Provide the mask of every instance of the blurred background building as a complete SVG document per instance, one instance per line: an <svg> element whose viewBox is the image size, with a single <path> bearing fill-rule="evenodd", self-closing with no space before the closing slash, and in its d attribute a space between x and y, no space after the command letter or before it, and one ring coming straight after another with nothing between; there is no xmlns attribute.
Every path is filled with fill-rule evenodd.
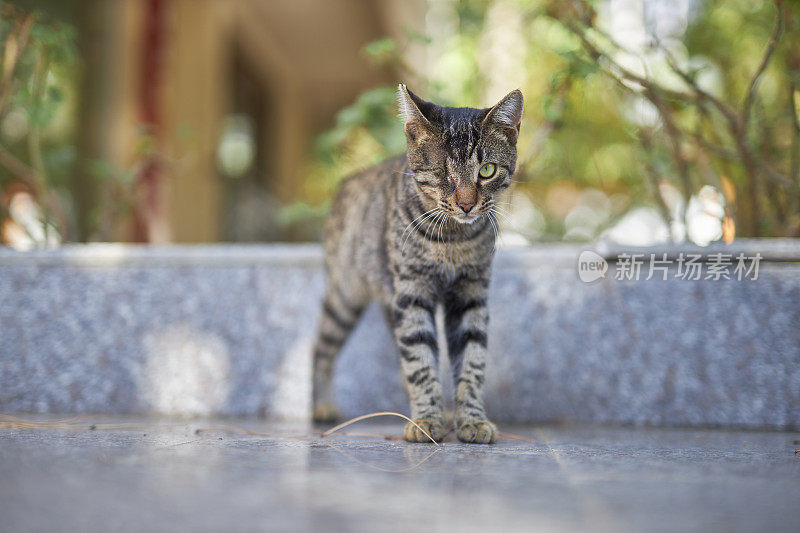
<svg viewBox="0 0 800 533"><path fill-rule="evenodd" d="M71 179L76 227L71 230L76 237L164 242L241 241L292 238L281 234L276 221L279 206L300 200L303 187L302 166L315 135L330 126L335 113L368 87L395 82L390 68L368 68L360 51L365 44L400 31L423 15L422 3L390 0L384 2L284 0L100 0L81 2L16 2L19 12L5 11L8 21L39 9L39 21L67 23L75 26L78 57L69 64L78 71L62 73L68 101L77 108L62 110L69 115L68 135L84 158L102 162L108 172L132 171L144 187L136 193L146 196L134 202L133 225L127 217L110 216L111 227L92 228L96 221L88 220L105 192L86 165L75 164L80 177Z"/></svg>
<svg viewBox="0 0 800 533"><path fill-rule="evenodd" d="M149 192L155 197L140 215L145 221L133 237L144 240L189 242L227 240L273 240L280 237L275 218L280 205L299 200L303 185L302 162L315 134L329 126L336 112L369 86L393 81L392 72L367 68L359 52L365 44L399 29L405 18L421 12L413 2L393 1L382 2L290 0L198 1L190 0L75 2L74 8L83 11L87 65L85 87L101 105L85 105L98 131L88 133L91 149L121 167L136 159L142 124L152 124L151 135L171 160L155 164Z"/></svg>
<svg viewBox="0 0 800 533"><path fill-rule="evenodd" d="M0 84L0 169L2 242L21 247L68 241L109 240L162 243L173 242L315 240L334 187L343 176L405 149L403 134L394 110L394 86L403 80L424 97L449 105L489 105L517 86L527 95L517 185L505 217L504 244L551 240L591 241L603 238L630 245L689 240L699 243L744 236L794 236L800 231L798 76L800 69L797 8L780 2L734 0L727 2L624 0L589 2L533 0L383 0L370 3L356 0L26 0L2 3L3 80Z"/></svg>

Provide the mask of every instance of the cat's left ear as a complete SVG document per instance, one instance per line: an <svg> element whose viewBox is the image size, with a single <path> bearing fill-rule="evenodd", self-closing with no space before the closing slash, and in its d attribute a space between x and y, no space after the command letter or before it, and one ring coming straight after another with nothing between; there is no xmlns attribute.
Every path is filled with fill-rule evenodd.
<svg viewBox="0 0 800 533"><path fill-rule="evenodd" d="M499 131L505 135L510 143L514 144L516 142L520 127L524 104L523 96L520 90L516 89L508 94L499 101L496 105L489 109L483 123L483 128L493 128Z"/></svg>

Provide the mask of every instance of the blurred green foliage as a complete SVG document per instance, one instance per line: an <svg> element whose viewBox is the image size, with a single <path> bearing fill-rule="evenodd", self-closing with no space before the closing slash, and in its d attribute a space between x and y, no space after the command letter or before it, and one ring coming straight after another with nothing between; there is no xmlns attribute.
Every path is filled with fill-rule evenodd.
<svg viewBox="0 0 800 533"><path fill-rule="evenodd" d="M0 83L0 187L3 198L0 219L5 229L16 215L16 227L36 243L50 242L69 225L70 214L67 187L70 174L76 159L69 105L75 90L76 34L74 27L48 18L40 11L26 11L6 3L0 9L0 42L2 46L2 69ZM35 200L40 212L15 213L11 201L14 194L25 191Z"/></svg>
<svg viewBox="0 0 800 533"><path fill-rule="evenodd" d="M78 238L74 178L79 160L77 141L79 124L75 119L78 110L82 65L77 49L77 30L62 19L64 7L47 3L47 11L6 3L0 6L0 44L2 48L2 68L0 72L0 229L0 241L21 246L51 245ZM100 198L88 216L91 222L88 237L103 240L113 238L114 225L129 211L134 202L136 168L122 169L102 160L87 160L85 170L95 182ZM144 131L139 137L136 153L143 158L154 151L153 139Z"/></svg>
<svg viewBox="0 0 800 533"><path fill-rule="evenodd" d="M677 30L661 36L657 9L647 21L647 10L659 2L599 2L529 0L461 0L429 3L425 36L409 33L404 40L380 39L362 50L371 64L393 65L398 77L424 98L446 105L487 106L518 85L526 96L515 197L525 197L521 205L538 211L539 227L526 227L524 214L511 218L521 222L515 229L530 239L594 239L634 208L644 206L662 214L668 227L684 221L690 200L708 185L725 196L725 216L742 220L739 235L797 235L800 230L797 173L797 117L791 106L800 69L797 7L779 2L748 0L687 2L675 11ZM395 87L380 87L368 91L339 113L332 128L319 136L307 191L310 203L323 204L344 176L404 150L403 128L396 116ZM638 7L641 38L631 49L610 37L615 17L632 18L623 10ZM774 28L778 8L783 10L782 32L776 48L753 90L752 115L741 110ZM717 98L743 121L744 144L737 141L733 123L714 105L697 94L690 82ZM649 85L637 84L614 67L616 63L644 77Z"/></svg>
<svg viewBox="0 0 800 533"><path fill-rule="evenodd" d="M658 218L674 240L695 239L687 229L691 211L712 212L718 226L743 236L800 236L800 29L797 3L777 0L675 0L438 0L425 3L424 26L369 43L363 49L364 64L391 70L420 96L444 105L490 106L514 87L522 90L526 99L515 188L506 226L529 240L590 240L598 238L643 206ZM136 178L144 161L165 160L147 130L142 132L136 158L127 169L80 158L77 148L79 87L83 65L76 51L76 29L63 21L78 12L74 4L46 0L47 13L0 3L0 197L0 224L14 223L36 243L79 238L107 239L141 196ZM319 227L338 183L346 176L405 150L405 138L397 113L395 85L371 88L338 113L332 126L317 138L298 202L284 208L276 219L285 227ZM88 225L76 234L76 178L83 166L98 186ZM30 194L40 213L28 212L26 224L13 218L11 200L20 191Z"/></svg>

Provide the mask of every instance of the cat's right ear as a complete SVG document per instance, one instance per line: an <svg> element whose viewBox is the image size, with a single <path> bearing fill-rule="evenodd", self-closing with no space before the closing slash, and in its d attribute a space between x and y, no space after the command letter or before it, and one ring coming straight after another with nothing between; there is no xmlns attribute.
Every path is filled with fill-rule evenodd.
<svg viewBox="0 0 800 533"><path fill-rule="evenodd" d="M398 96L400 115L404 122L405 132L410 147L415 147L435 136L438 130L434 122L436 108L435 104L423 100L409 90L405 84L399 84L398 89Z"/></svg>

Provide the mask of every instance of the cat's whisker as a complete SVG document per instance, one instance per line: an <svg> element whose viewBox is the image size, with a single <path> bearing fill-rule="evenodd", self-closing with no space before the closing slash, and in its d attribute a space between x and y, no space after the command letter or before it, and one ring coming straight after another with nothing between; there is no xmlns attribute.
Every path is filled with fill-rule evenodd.
<svg viewBox="0 0 800 533"><path fill-rule="evenodd" d="M492 212L492 218L494 219L496 228L496 239L495 248L497 248L503 242L502 239L502 233L500 229L500 222L498 218L497 220L496 213Z"/></svg>
<svg viewBox="0 0 800 533"><path fill-rule="evenodd" d="M438 211L429 214L424 218L417 222L415 226L417 228L427 221L430 224L435 217L439 214ZM410 238L413 233L413 228L409 232L405 239L401 248L401 254L402 256L406 245L409 241Z"/></svg>
<svg viewBox="0 0 800 533"><path fill-rule="evenodd" d="M401 255L403 254L406 244L413 233L414 225L416 220L421 219L416 223L416 227L417 227L426 221L436 216L439 212L438 208L435 208L422 215L410 223L408 227L409 230L401 247Z"/></svg>
<svg viewBox="0 0 800 533"><path fill-rule="evenodd" d="M506 214L501 211L495 209L493 212L494 215L498 215L502 216L505 223L513 230L519 233L519 231L511 219L509 215Z"/></svg>
<svg viewBox="0 0 800 533"><path fill-rule="evenodd" d="M395 173L408 176L414 177L415 175L416 174L412 173L400 171L394 170L396 171L392 171Z"/></svg>
<svg viewBox="0 0 800 533"><path fill-rule="evenodd" d="M493 251L496 251L497 247L497 243L499 238L499 231L494 219L493 213L489 211L488 216L489 220L492 225L495 236L493 247Z"/></svg>
<svg viewBox="0 0 800 533"><path fill-rule="evenodd" d="M436 213L431 213L424 218L413 224L410 228L403 241L401 248L401 256L404 253L405 247L412 235L414 229L418 227L422 224L428 219L434 216Z"/></svg>
<svg viewBox="0 0 800 533"><path fill-rule="evenodd" d="M444 220L444 215L437 220L437 226L432 234L432 237L436 236L436 244L437 242L439 252L442 253L442 248L443 244L441 240L441 232L442 224Z"/></svg>
<svg viewBox="0 0 800 533"><path fill-rule="evenodd" d="M439 230L441 235L440 240L441 245L445 247L446 255L449 262L449 254L452 247L452 243L446 243L444 240L446 237L445 225L449 222L449 215L445 214L441 221Z"/></svg>
<svg viewBox="0 0 800 533"><path fill-rule="evenodd" d="M437 210L435 214L423 220L423 222L427 222L427 228L425 228L425 231L423 235L426 237L431 228L435 222L439 217L441 213ZM422 221L419 226L420 228L422 224Z"/></svg>
<svg viewBox="0 0 800 533"><path fill-rule="evenodd" d="M401 235L401 240L405 235L406 231L413 229L413 225L416 221L425 216L438 210L438 208L436 207L420 215L410 222L406 227Z"/></svg>
<svg viewBox="0 0 800 533"><path fill-rule="evenodd" d="M495 206L492 210L492 212L503 217L509 224L513 226L513 223L511 219L509 214L505 212L500 208Z"/></svg>
<svg viewBox="0 0 800 533"><path fill-rule="evenodd" d="M441 233L444 229L444 225L449 221L449 215L445 214L440 225L439 231L440 233L440 245L445 246L445 255L448 262L452 264L451 254L453 246L452 244L446 245L441 241Z"/></svg>
<svg viewBox="0 0 800 533"><path fill-rule="evenodd" d="M510 217L511 213L505 207L497 205L492 206L492 210L499 213Z"/></svg>
<svg viewBox="0 0 800 533"><path fill-rule="evenodd" d="M439 210L435 209L427 213L421 218L411 222L407 228L408 235L405 235L406 241L412 233L414 229L422 224L427 220L433 217ZM404 235L406 232L404 230Z"/></svg>
<svg viewBox="0 0 800 533"><path fill-rule="evenodd" d="M433 212L438 210L438 207L434 207L434 208L427 211L418 216L409 223L406 227L404 231L409 229L412 225L415 222L426 215Z"/></svg>
<svg viewBox="0 0 800 533"><path fill-rule="evenodd" d="M513 225L511 214L504 209L498 206L495 206L493 210L493 211L507 219L509 223Z"/></svg>
<svg viewBox="0 0 800 533"><path fill-rule="evenodd" d="M425 232L424 236L427 240L428 238L428 232L433 228L434 228L440 218L444 214L440 211L437 215L429 225ZM435 232L435 228L434 230L431 234L431 238L432 237Z"/></svg>
<svg viewBox="0 0 800 533"><path fill-rule="evenodd" d="M492 207L496 210L498 210L506 214L510 214L504 207L500 207L500 205L496 204Z"/></svg>
<svg viewBox="0 0 800 533"><path fill-rule="evenodd" d="M441 233L443 226L446 221L448 215L444 212L442 212L442 216L438 222L437 225L438 225L439 237L437 237L437 241L441 246L443 243L441 239Z"/></svg>
<svg viewBox="0 0 800 533"><path fill-rule="evenodd" d="M454 264L455 254L455 243L450 246L449 256L448 254L448 259L452 265ZM450 216L446 216L447 220L449 220ZM455 269L455 266L453 266L453 269Z"/></svg>

